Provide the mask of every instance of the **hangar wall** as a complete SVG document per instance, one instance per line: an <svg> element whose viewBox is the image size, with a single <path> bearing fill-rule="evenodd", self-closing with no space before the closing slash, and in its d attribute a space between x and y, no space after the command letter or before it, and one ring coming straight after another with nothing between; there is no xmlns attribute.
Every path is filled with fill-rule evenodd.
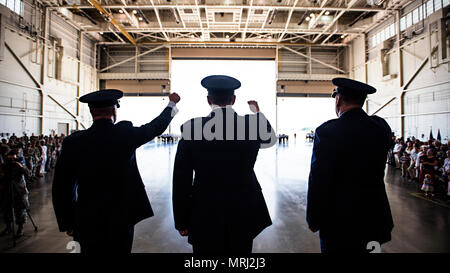
<svg viewBox="0 0 450 273"><path fill-rule="evenodd" d="M427 14L423 21L418 21L399 33L400 23L398 19L408 15L413 10L421 7L423 1L415 1L398 14L393 16L369 32L365 37L361 36L354 40L349 50L352 55L352 65L350 76L358 80L369 83L377 88L378 92L368 98L366 108L369 114L375 113L388 121L395 135L407 137L413 136L427 141L431 130L435 138L439 129L443 140L448 140L450 136L450 60L447 56L449 51L449 30L448 7ZM371 44L373 37L382 31L390 24L395 24L395 35L376 45Z"/></svg>
<svg viewBox="0 0 450 273"><path fill-rule="evenodd" d="M55 13L47 11L43 7L28 1L24 1L23 17L0 5L3 22L1 31L4 35L5 45L3 52L3 58L0 62L0 133L21 135L63 133L62 128L68 128L69 132L76 129L82 129L89 126L91 118L87 107L78 103L76 98L95 89L97 85L95 65L95 43L93 39L80 31Z"/></svg>

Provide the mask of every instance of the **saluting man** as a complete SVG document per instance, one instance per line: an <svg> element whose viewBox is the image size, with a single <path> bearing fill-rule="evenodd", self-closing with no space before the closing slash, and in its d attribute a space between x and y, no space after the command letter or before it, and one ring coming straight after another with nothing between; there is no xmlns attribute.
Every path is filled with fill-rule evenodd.
<svg viewBox="0 0 450 273"><path fill-rule="evenodd" d="M392 145L391 130L385 119L375 116L369 116L361 109L368 94L372 94L376 92L375 88L361 82L344 78L336 78L331 81L336 87L332 95L335 100L335 108L338 118L326 122L317 128L315 133L307 200L307 221L312 232L320 231L321 246L322 252L367 252L368 243L372 241L381 244L390 241L393 222L384 183L384 173L388 151ZM367 147L371 148L367 155Z"/></svg>
<svg viewBox="0 0 450 273"><path fill-rule="evenodd" d="M173 209L176 228L182 236L188 236L188 242L192 244L194 253L251 253L254 238L264 229L272 224L264 198L261 187L253 170L259 149L270 147L276 143L276 134L265 117L260 111L256 101L248 101L250 108L255 114L251 115L239 116L232 108L236 98L233 91L242 85L237 79L227 76L215 75L204 78L201 83L208 91L207 101L213 110L209 116L191 119L181 126L182 138L178 145L175 161L173 179Z"/></svg>
<svg viewBox="0 0 450 273"><path fill-rule="evenodd" d="M170 102L160 115L150 122L140 127L134 127L130 121L123 121L116 123L117 110L120 106L118 100L123 96L123 92L119 90L101 90L81 96L80 102L88 103L93 119L93 124L89 129L76 132L65 138L63 142L61 154L57 161L53 184L53 204L60 231L66 233L80 243L81 252L88 253L110 252L127 253L131 252L134 232L134 225L142 220L153 216L153 212L137 167L135 150L139 147L165 131L177 111L175 104L181 99L175 92L169 95Z"/></svg>

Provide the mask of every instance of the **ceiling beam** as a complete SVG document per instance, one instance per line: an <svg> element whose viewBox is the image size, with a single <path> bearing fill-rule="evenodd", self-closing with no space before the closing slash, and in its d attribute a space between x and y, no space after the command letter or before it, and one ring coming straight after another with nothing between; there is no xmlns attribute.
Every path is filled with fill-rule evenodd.
<svg viewBox="0 0 450 273"><path fill-rule="evenodd" d="M288 29L287 33L294 34L321 34L325 35L333 33L332 31L325 32L320 29L315 30L294 28L292 29ZM284 31L283 29L275 28L264 29L258 28L248 28L246 33L265 33L278 34ZM169 33L186 32L202 32L204 29L196 28L165 28L165 32ZM129 27L124 29L128 32L132 33L141 32L160 32L160 28L148 28L144 27L138 28ZM92 32L108 32L110 31L107 29L96 28L98 29L90 29L83 31L87 33ZM355 31L344 31L346 30L338 31L334 34L363 34ZM232 32L242 33L245 30L233 30ZM223 30L218 30L215 32L223 32Z"/></svg>
<svg viewBox="0 0 450 273"><path fill-rule="evenodd" d="M327 38L323 41L322 42L321 44L325 44L337 31L337 29L335 29L335 31L333 33L329 34Z"/></svg>
<svg viewBox="0 0 450 273"><path fill-rule="evenodd" d="M101 13L106 15L109 19L112 24L134 45L136 46L137 43L136 42L132 36L114 19L112 15L105 10L96 0L88 0L89 3L94 7Z"/></svg>
<svg viewBox="0 0 450 273"><path fill-rule="evenodd" d="M348 73L343 70L337 67L326 63L317 59L302 53L288 47L284 46L280 47L284 49L285 49L301 56L323 65L338 71L344 73Z"/></svg>
<svg viewBox="0 0 450 273"><path fill-rule="evenodd" d="M204 40L205 36L204 34L203 25L201 17L201 10L198 4L198 0L195 0L195 6L194 6L197 11L199 23L201 34L202 32L202 40Z"/></svg>
<svg viewBox="0 0 450 273"><path fill-rule="evenodd" d="M126 9L124 8L120 9L122 10L129 20L135 27L139 27L139 25L137 21L138 20L133 19Z"/></svg>
<svg viewBox="0 0 450 273"><path fill-rule="evenodd" d="M155 7L153 0L150 0L152 6L156 15L158 23L160 27L160 33L161 31L168 42L170 40L166 32L164 31L161 20L160 19L159 12Z"/></svg>
<svg viewBox="0 0 450 273"><path fill-rule="evenodd" d="M327 10L321 10L318 16L316 17L314 22L312 26L311 27L311 28L315 28L317 25L321 17L326 11ZM324 7L328 1L329 0L323 0L322 5L321 3L320 7Z"/></svg>
<svg viewBox="0 0 450 273"><path fill-rule="evenodd" d="M341 10L338 15L336 15L332 21L323 31L323 32L316 36L313 40L314 43L317 42L317 41L321 36L323 34L331 28L343 14L351 8L358 0L351 0L346 9L345 10Z"/></svg>
<svg viewBox="0 0 450 273"><path fill-rule="evenodd" d="M161 45L159 46L154 48L139 54L126 59L119 62L106 67L100 70L99 71L99 72L103 72L107 70L120 65L127 62L142 56L146 55L150 53L158 50L164 47L166 47L166 45Z"/></svg>
<svg viewBox="0 0 450 273"><path fill-rule="evenodd" d="M287 18L284 30L281 34L278 40L278 42L282 42L281 41L286 33L287 30L293 13L294 12L294 8L295 8L298 2L298 0L295 0L294 3L291 8L289 12L288 18Z"/></svg>
<svg viewBox="0 0 450 273"><path fill-rule="evenodd" d="M320 11L324 10L335 11L371 11L375 12L382 11L391 11L395 9L387 8L359 7L355 8L341 7L335 7L329 6L325 7L303 6L294 7L294 11ZM200 8L222 8L226 9L233 8L241 8L245 9L249 8L249 5L179 5L179 8L193 9ZM146 9L170 9L177 6L175 5L155 5L154 7L151 5L128 5L127 8ZM288 6L272 5L253 5L252 9L263 9L290 10L292 7ZM73 6L71 5L62 5L58 6L51 6L47 8L53 9L57 9L66 8L70 9L74 8L85 9L92 9L93 7L86 5ZM122 5L104 5L104 8L119 9L126 6Z"/></svg>
<svg viewBox="0 0 450 273"><path fill-rule="evenodd" d="M253 4L253 0L251 0L250 5L248 9L246 22L244 30L242 34L242 40L245 41L249 21L252 8Z"/></svg>

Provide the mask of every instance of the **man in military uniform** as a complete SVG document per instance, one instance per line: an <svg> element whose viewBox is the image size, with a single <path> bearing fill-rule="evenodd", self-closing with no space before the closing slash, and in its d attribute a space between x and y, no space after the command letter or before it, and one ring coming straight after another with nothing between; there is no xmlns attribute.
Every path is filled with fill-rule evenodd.
<svg viewBox="0 0 450 273"><path fill-rule="evenodd" d="M133 239L134 225L144 219L154 216L137 166L135 149L148 142L165 131L176 112L175 104L180 100L179 96L175 93L169 95L169 105L152 121L140 127L134 127L130 121L122 121L115 124L116 120L117 110L120 106L118 100L123 96L123 92L118 90L101 90L80 97L80 102L88 103L93 119L93 124L89 129L76 132L64 139L61 153L57 161L53 184L53 204L60 231L66 233L80 243L81 251L86 253L99 252L112 252L127 253L131 252Z"/></svg>
<svg viewBox="0 0 450 273"><path fill-rule="evenodd" d="M13 149L7 154L5 163L0 166L0 199L1 205L0 207L3 211L6 227L0 234L2 236L9 234L13 231L13 217L12 210L14 213L15 221L18 227L17 230L16 237L20 237L24 235L24 225L27 220L27 209L29 208L28 191L26 185L25 178L29 173L28 169L19 162L20 158L17 157L17 150Z"/></svg>
<svg viewBox="0 0 450 273"><path fill-rule="evenodd" d="M262 192L260 185L253 170L259 149L269 147L276 143L276 135L269 123L260 111L256 101L247 102L255 115L239 116L232 108L236 98L233 91L239 88L241 84L238 80L227 76L210 76L203 79L201 83L208 91L207 100L213 111L206 117L192 119L181 125L182 138L179 142L175 160L173 179L173 209L176 228L182 236L189 236L188 240L193 246L193 253L251 253L253 240L260 232L272 223Z"/></svg>
<svg viewBox="0 0 450 273"><path fill-rule="evenodd" d="M376 89L364 83L344 78L336 78L331 81L337 87L334 91L332 96L335 100L336 113L339 118L328 121L317 128L315 133L307 200L307 221L312 232L320 231L321 246L322 252L366 252L367 244L373 240L381 244L390 240L393 222L384 183L384 173L388 151L392 144L391 129L384 119L376 116L369 116L361 109L368 94L376 93ZM367 151L370 146L370 153L366 157Z"/></svg>

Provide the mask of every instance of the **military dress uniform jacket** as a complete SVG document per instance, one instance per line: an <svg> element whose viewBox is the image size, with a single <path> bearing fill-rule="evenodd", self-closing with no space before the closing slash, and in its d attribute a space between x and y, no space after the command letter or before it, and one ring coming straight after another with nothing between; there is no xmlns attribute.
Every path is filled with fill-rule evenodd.
<svg viewBox="0 0 450 273"><path fill-rule="evenodd" d="M96 239L96 233L107 237L112 235L114 229L120 230L129 229L141 220L153 216L153 212L137 167L135 149L163 133L172 119L172 107L166 107L159 116L152 121L140 127L134 127L130 121L122 121L115 124L110 120L102 119L95 121L89 129L73 133L64 139L61 153L57 161L53 184L53 204L60 231L74 230L74 237Z"/></svg>
<svg viewBox="0 0 450 273"><path fill-rule="evenodd" d="M360 242L377 241L382 243L390 240L393 222L389 204L384 185L385 168L388 151L392 144L391 129L384 119L376 116L368 116L362 109L358 108L347 111L338 118L326 122L316 129L311 166L307 202L307 220L311 228L319 230L322 239L356 240Z"/></svg>
<svg viewBox="0 0 450 273"><path fill-rule="evenodd" d="M239 242L253 240L261 231L272 223L261 188L253 169L261 145L271 141L276 142L275 133L267 121L267 132L270 136L270 140L262 139L259 135L252 140L249 136L249 124L252 116L262 120L266 120L262 112L254 115L239 116L231 107L214 109L209 116L192 119L183 124L181 128L183 136L178 145L175 161L173 179L173 208L176 230L189 230L188 241L194 245L200 245L204 248L222 252L231 239ZM202 129L208 129L208 122L218 114L223 114L223 129L221 137L212 140L195 138L196 124L200 124ZM236 135L238 124L245 124L246 137L242 140L238 140ZM228 122L234 126L234 132L230 133L229 127L225 127ZM233 136L235 140L226 140L228 136ZM187 127L191 129L191 133L186 132ZM217 128L213 128L213 132L217 132Z"/></svg>

